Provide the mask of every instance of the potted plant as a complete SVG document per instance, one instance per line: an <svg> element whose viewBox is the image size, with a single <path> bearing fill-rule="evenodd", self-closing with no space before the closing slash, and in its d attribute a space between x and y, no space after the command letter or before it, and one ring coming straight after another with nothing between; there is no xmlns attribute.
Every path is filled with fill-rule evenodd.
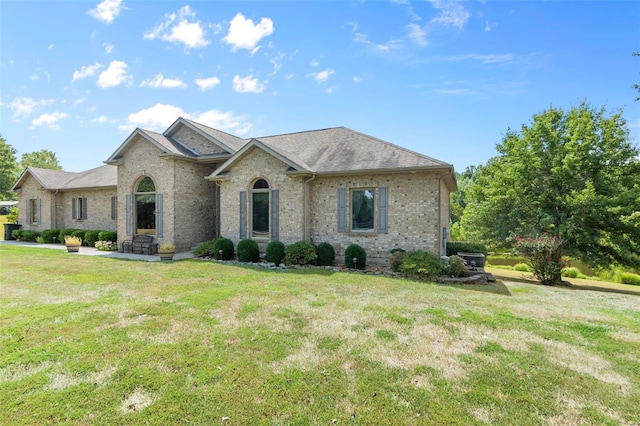
<svg viewBox="0 0 640 426"><path fill-rule="evenodd" d="M68 252L73 253L77 253L79 250L82 243L82 239L78 237L69 235L65 235L65 245L67 249Z"/></svg>
<svg viewBox="0 0 640 426"><path fill-rule="evenodd" d="M158 254L161 260L172 260L175 253L175 248L174 244L167 242L160 244L158 248Z"/></svg>

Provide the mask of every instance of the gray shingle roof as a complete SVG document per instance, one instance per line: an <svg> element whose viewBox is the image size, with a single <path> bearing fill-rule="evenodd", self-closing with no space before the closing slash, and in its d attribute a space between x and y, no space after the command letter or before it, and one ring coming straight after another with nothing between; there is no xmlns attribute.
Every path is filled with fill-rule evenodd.
<svg viewBox="0 0 640 426"><path fill-rule="evenodd" d="M19 189L28 174L34 177L43 188L47 190L66 190L88 188L117 187L117 167L108 165L104 165L93 169L81 172L71 172L56 170L28 167L22 174L11 190Z"/></svg>
<svg viewBox="0 0 640 426"><path fill-rule="evenodd" d="M247 142L247 140L235 136L219 130L212 128L194 121L182 118L182 120L190 124L198 130L226 146L232 149L234 153L241 149Z"/></svg>

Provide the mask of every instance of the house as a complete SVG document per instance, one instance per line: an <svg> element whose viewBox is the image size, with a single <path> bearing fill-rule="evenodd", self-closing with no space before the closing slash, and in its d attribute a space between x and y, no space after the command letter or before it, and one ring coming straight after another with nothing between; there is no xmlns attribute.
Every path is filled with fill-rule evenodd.
<svg viewBox="0 0 640 426"><path fill-rule="evenodd" d="M27 169L13 188L20 192L21 219L25 229L42 229L43 223L53 225L72 224L77 228L106 229L116 228L120 242L136 234L152 234L159 242L170 241L184 251L201 242L225 235L236 243L245 238L255 239L263 251L270 240L279 240L287 244L302 240L316 243L327 242L333 245L339 259L350 244L356 243L364 247L371 262L386 262L392 248L429 250L435 254L443 254L449 219L449 194L457 189L453 166L443 162L367 135L342 127L247 139L240 138L180 117L163 134L137 128L105 162L107 166L78 174ZM58 212L54 219L50 213L44 221L35 221L34 208L44 216L45 209ZM112 173L118 175L112 181L106 177ZM91 222L92 213L101 223ZM78 211L84 207L85 220ZM93 175L96 179L93 186L89 180ZM77 187L80 181L87 185L82 188ZM58 178L61 184L50 183Z"/></svg>

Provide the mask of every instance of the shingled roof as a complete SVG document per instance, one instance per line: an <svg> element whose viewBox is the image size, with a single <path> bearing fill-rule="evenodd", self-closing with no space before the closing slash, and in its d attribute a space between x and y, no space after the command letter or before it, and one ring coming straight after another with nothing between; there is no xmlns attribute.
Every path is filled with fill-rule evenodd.
<svg viewBox="0 0 640 426"><path fill-rule="evenodd" d="M10 190L14 191L20 189L24 183L27 176L31 175L40 185L44 190L72 190L90 188L104 188L117 186L117 168L109 165L105 165L96 168L81 172L71 172L31 167L27 167Z"/></svg>

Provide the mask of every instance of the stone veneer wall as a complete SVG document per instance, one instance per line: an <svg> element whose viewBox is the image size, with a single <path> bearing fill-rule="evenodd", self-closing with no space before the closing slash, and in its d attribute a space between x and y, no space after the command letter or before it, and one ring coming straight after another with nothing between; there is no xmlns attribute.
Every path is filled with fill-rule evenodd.
<svg viewBox="0 0 640 426"><path fill-rule="evenodd" d="M33 176L28 175L19 191L18 218L18 222L22 225L21 229L39 231L55 228L53 225L53 216L54 212L53 193L42 190L40 185ZM27 221L27 214L29 199L40 198L41 217L40 224L33 224Z"/></svg>
<svg viewBox="0 0 640 426"><path fill-rule="evenodd" d="M360 244L366 251L368 263L386 264L390 255L389 250L399 247L408 251L420 249L429 251L435 254L440 255L440 218L439 210L443 201L440 197L440 179L436 173L419 172L419 173L369 175L355 176L319 177L310 183L310 232L312 243L317 244L324 242L331 243L335 247L337 260L344 261L344 250L352 243ZM376 188L375 228L378 228L378 187L388 187L388 233L337 232L337 188ZM350 228L351 199L347 191L347 223Z"/></svg>
<svg viewBox="0 0 640 426"><path fill-rule="evenodd" d="M228 175L228 181L220 182L220 201L221 217L220 221L221 235L231 239L236 245L239 241L239 195L241 191L247 191L248 200L247 207L247 235L250 236L251 223L251 214L250 191L256 180L261 178L267 181L271 190L275 189L279 190L279 240L286 244L294 243L304 238L303 214L304 186L302 177L289 177L284 175L290 166L262 150L254 147L250 150L233 165ZM257 240L263 252L269 240Z"/></svg>
<svg viewBox="0 0 640 426"><path fill-rule="evenodd" d="M450 191L446 185L443 178L440 181L440 227L441 239L442 237L442 228L446 227L446 228L450 230ZM441 255L446 255L446 247L442 247ZM442 245L442 239L441 242Z"/></svg>
<svg viewBox="0 0 640 426"><path fill-rule="evenodd" d="M55 228L72 228L90 230L102 230L115 231L117 228L117 221L111 219L111 197L116 196L116 188L101 190L82 190L59 193L55 196L56 202L56 224ZM87 197L87 219L72 219L72 198Z"/></svg>

